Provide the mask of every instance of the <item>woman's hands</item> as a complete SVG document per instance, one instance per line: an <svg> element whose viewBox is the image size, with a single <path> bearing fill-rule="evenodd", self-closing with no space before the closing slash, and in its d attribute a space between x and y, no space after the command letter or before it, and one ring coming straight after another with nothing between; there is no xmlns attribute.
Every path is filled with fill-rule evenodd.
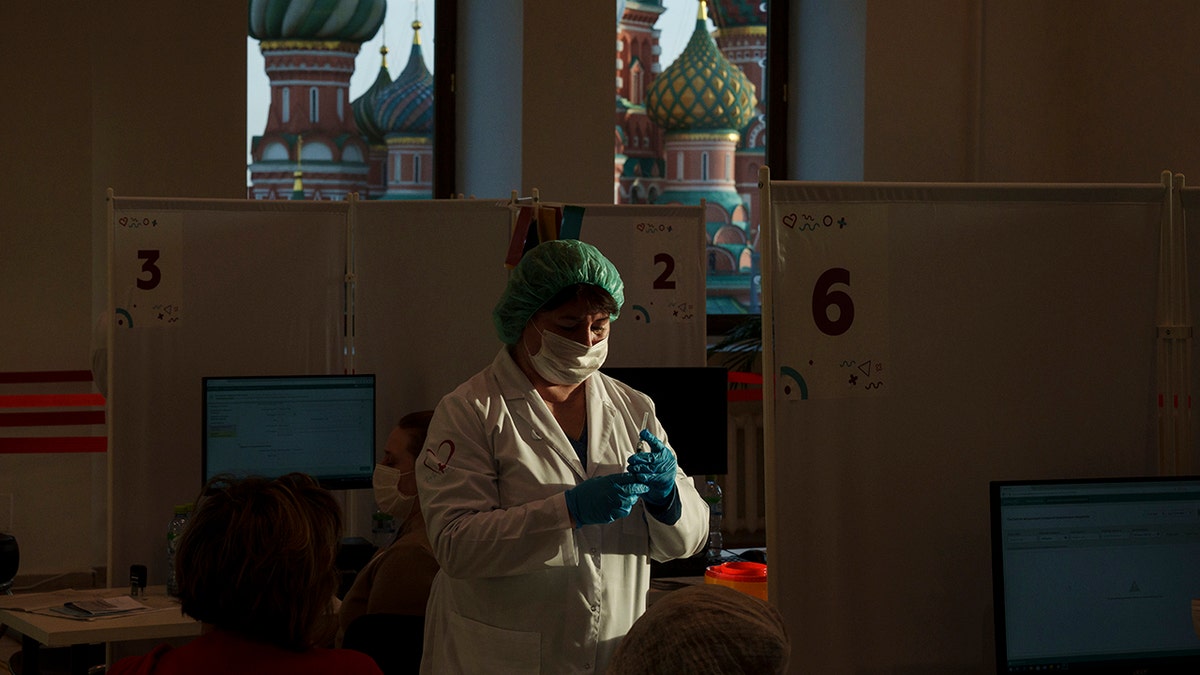
<svg viewBox="0 0 1200 675"><path fill-rule="evenodd" d="M677 468L677 462L673 452L660 440L644 428L638 436L650 446L650 451L633 453L628 462L627 471L647 486L648 490L642 497L649 505L664 505L670 503L676 487L675 483Z"/></svg>

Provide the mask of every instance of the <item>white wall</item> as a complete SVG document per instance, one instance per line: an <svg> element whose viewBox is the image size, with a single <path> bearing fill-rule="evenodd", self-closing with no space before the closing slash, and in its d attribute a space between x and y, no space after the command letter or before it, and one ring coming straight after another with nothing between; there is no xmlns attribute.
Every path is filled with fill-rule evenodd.
<svg viewBox="0 0 1200 675"><path fill-rule="evenodd" d="M0 154L0 199L7 208L0 230L0 371L88 370L93 323L103 304L105 188L112 187L120 194L244 197L245 6L241 3L160 3L149 0L123 0L113 3L0 3L0 22L14 28L0 46L0 59L11 66L0 69L0 86L8 94L0 111L0 126L6 130L4 151ZM106 462L103 454L54 454L50 455L0 455L0 495L11 494L13 530L21 547L21 576L85 570L105 565Z"/></svg>
<svg viewBox="0 0 1200 675"><path fill-rule="evenodd" d="M864 178L868 180L968 180L1024 182L1150 182L1163 170L1200 176L1200 151L1186 140L1193 134L1198 93L1187 65L1200 61L1200 44L1193 31L1200 22L1200 4L1186 0L1058 0L1054 2L986 0L867 0Z"/></svg>

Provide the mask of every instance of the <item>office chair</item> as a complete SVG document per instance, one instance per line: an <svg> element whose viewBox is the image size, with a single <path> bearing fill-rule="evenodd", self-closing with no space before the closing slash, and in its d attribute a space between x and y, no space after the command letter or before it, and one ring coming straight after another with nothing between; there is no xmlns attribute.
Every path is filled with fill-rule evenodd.
<svg viewBox="0 0 1200 675"><path fill-rule="evenodd" d="M352 621L346 629L341 647L362 652L372 657L385 675L405 675L419 672L424 640L424 616L392 614L365 614Z"/></svg>

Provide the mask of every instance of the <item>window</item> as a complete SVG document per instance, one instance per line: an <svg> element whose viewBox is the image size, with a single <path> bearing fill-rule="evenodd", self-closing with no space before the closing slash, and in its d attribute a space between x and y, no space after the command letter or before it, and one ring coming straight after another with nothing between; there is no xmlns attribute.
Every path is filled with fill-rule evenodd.
<svg viewBox="0 0 1200 675"><path fill-rule="evenodd" d="M334 157L332 149L325 142L313 141L311 142L306 140L302 145L301 156L303 162L317 161L326 162L332 162Z"/></svg>
<svg viewBox="0 0 1200 675"><path fill-rule="evenodd" d="M784 100L781 93L772 98L767 91L768 24L786 28L786 2L711 0L702 5L696 0L663 0L638 3L618 2L616 78L619 138L644 139L627 143L623 155L625 170L616 172L618 202L633 202L698 204L702 198L707 201L708 271L710 334L715 334L711 315L757 313L758 231L758 197L745 187L757 185L757 169L766 162L767 142L776 140L768 135L766 99ZM632 171L629 162L653 171ZM747 88L755 92L752 100L743 97ZM706 15L698 18L698 7L705 7ZM786 63L779 71L786 83ZM732 106L727 95L735 91ZM685 66L693 68L684 79Z"/></svg>
<svg viewBox="0 0 1200 675"><path fill-rule="evenodd" d="M265 161L284 161L288 160L289 156L288 150L284 144L277 142L272 142L265 147L262 153L262 159Z"/></svg>
<svg viewBox="0 0 1200 675"><path fill-rule="evenodd" d="M633 65L631 72L632 80L630 90L630 102L636 105L642 105L644 102L644 74L642 66L640 62Z"/></svg>
<svg viewBox="0 0 1200 675"><path fill-rule="evenodd" d="M457 0L387 3L387 12L360 11L343 24L343 36L315 35L324 22L321 3L293 4L287 23L254 22L269 13L262 8L272 0L250 0L247 51L247 194L285 199L292 194L292 170L302 170L305 198L325 197L340 200L353 191L363 198L431 198L435 181L446 185L441 194L452 194L454 178L454 100L449 75L453 73ZM266 148L293 148L299 136L305 140L304 162L309 161L308 143L321 139L336 144L318 174L306 166L291 166L285 171L267 164ZM388 84L396 84L393 114L388 120L377 107ZM393 131L408 138L399 154L390 154L386 138ZM416 168L417 182L403 180L403 190L394 194L386 194L401 181L402 167ZM445 82L435 78L434 59L447 63ZM362 8L383 4L376 1L359 3ZM435 161L438 156L451 157L445 162ZM350 123L358 133L346 133ZM437 25L447 26L435 35ZM409 155L421 155L410 163Z"/></svg>

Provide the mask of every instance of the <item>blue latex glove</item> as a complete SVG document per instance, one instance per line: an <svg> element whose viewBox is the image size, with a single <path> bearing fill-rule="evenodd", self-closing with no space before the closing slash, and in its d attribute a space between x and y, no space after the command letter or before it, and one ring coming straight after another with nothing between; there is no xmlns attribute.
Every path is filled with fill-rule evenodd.
<svg viewBox="0 0 1200 675"><path fill-rule="evenodd" d="M565 492L566 503L571 516L576 525L602 524L612 522L629 515L639 496L646 493L648 488L634 476L628 473L594 476Z"/></svg>
<svg viewBox="0 0 1200 675"><path fill-rule="evenodd" d="M675 482L676 478L677 462L673 452L647 429L642 429L639 436L651 449L647 452L635 452L628 460L627 471L649 488L643 498L648 505L665 505L670 503L676 488Z"/></svg>

